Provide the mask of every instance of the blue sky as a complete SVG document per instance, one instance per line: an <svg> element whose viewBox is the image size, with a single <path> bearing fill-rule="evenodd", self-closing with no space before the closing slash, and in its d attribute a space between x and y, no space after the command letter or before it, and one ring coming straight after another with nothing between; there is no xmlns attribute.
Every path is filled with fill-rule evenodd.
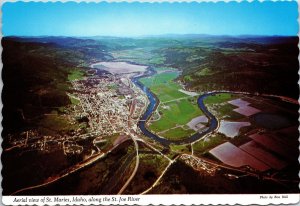
<svg viewBox="0 0 300 206"><path fill-rule="evenodd" d="M122 36L156 35L165 34L202 34L225 35L297 35L298 31L298 25L297 21L298 13L297 2L254 2L250 3L246 2L238 3L234 2L226 3L221 2L217 3L163 3L108 3L104 2L98 3L76 3L72 2L64 3L19 2L15 3L9 2L5 3L2 8L3 14L2 18L3 22L2 32L4 36L38 36L42 35L65 36L93 36L97 35Z"/></svg>

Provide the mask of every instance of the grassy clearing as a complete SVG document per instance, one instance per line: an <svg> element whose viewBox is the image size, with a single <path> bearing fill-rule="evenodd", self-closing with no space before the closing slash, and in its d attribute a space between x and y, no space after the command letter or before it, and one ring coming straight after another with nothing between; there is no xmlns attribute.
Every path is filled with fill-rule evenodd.
<svg viewBox="0 0 300 206"><path fill-rule="evenodd" d="M68 76L68 80L70 81L74 80L78 80L83 79L83 78L85 74L83 71L76 69L74 69Z"/></svg>
<svg viewBox="0 0 300 206"><path fill-rule="evenodd" d="M163 64L165 60L165 57L160 54L151 52L151 49L145 48L135 48L137 49L121 50L113 51L112 54L116 59L124 61L132 61L143 64L155 64L153 65Z"/></svg>
<svg viewBox="0 0 300 206"><path fill-rule="evenodd" d="M212 75L213 73L209 68L205 68L195 73L196 76L201 76Z"/></svg>
<svg viewBox="0 0 300 206"><path fill-rule="evenodd" d="M161 102L164 102L169 101L180 98L188 97L189 96L177 90L182 89L178 84L174 83L170 83L168 84L163 84L152 87L151 90L157 95Z"/></svg>
<svg viewBox="0 0 300 206"><path fill-rule="evenodd" d="M186 152L191 152L190 147L190 145L177 145L171 144L170 147L173 152L185 153Z"/></svg>
<svg viewBox="0 0 300 206"><path fill-rule="evenodd" d="M199 155L203 154L207 152L211 149L227 141L228 139L225 135L218 133L217 133L212 135L206 140L201 140L192 145L194 146L193 147L194 153Z"/></svg>
<svg viewBox="0 0 300 206"><path fill-rule="evenodd" d="M175 72L168 72L157 74L151 77L141 79L141 82L149 88L157 96L161 103L160 108L159 106L158 110L161 116L159 120L152 123L149 128L155 132L160 132L180 125L184 126L193 118L202 114L200 110L197 105L196 98L192 98L176 100L176 99L189 97L189 96L177 90L181 89L183 88L179 84L173 81L178 77L178 72L174 71ZM185 130L181 128L177 128L167 131L161 135L169 139L180 139L190 135L195 132L189 129ZM173 68L158 67L160 68L155 68L156 71L161 71L172 70Z"/></svg>
<svg viewBox="0 0 300 206"><path fill-rule="evenodd" d="M108 88L112 90L116 90L118 87L118 85L114 83L113 83L109 85L108 84Z"/></svg>
<svg viewBox="0 0 300 206"><path fill-rule="evenodd" d="M220 93L222 94L218 94L212 95L204 99L204 103L207 104L215 104L222 103L228 101L232 99L232 95L227 93Z"/></svg>
<svg viewBox="0 0 300 206"><path fill-rule="evenodd" d="M184 81L192 81L192 79L191 75L188 75L184 76Z"/></svg>
<svg viewBox="0 0 300 206"><path fill-rule="evenodd" d="M194 133L195 133L195 131L190 129L186 130L180 127L176 127L178 128L174 128L167 131L163 133L161 133L161 137L162 136L168 139L173 140L179 140L189 136Z"/></svg>
<svg viewBox="0 0 300 206"><path fill-rule="evenodd" d="M215 114L218 119L236 120L241 119L246 117L232 110L234 109L238 108L237 107L226 102L239 97L238 95L225 93L220 93L222 94L218 94L211 96L210 96L205 99L204 98L204 103L210 107L210 106L213 107L215 111L218 111Z"/></svg>
<svg viewBox="0 0 300 206"><path fill-rule="evenodd" d="M187 97L187 95L177 90L182 89L180 85L173 81L178 77L178 72L173 71L175 72L169 72L165 73L157 74L151 77L143 78L142 77L141 81L145 86L149 87L151 91L157 95L157 96L162 102L184 97ZM163 68L157 68L154 70L160 71L169 70L173 68L167 68L161 67Z"/></svg>
<svg viewBox="0 0 300 206"><path fill-rule="evenodd" d="M141 82L148 87L153 87L157 85L169 83L175 79L178 75L178 73L176 72L167 72L169 73L165 73L157 74L153 75L153 76L140 79ZM154 70L161 71L165 70L165 68L158 68Z"/></svg>
<svg viewBox="0 0 300 206"><path fill-rule="evenodd" d="M164 157L160 155L150 154L139 154L140 159L142 163L153 166L158 169L157 170L157 171L161 171L162 170L167 166L168 162Z"/></svg>
<svg viewBox="0 0 300 206"><path fill-rule="evenodd" d="M179 125L184 125L189 122L192 118L196 117L202 114L201 110L200 110L195 102L196 98L192 98L188 99L183 99L179 101L177 101L171 102L163 105L166 107L160 106L159 108L159 112L161 115L161 119L152 123L150 126L150 129L156 132L162 131L176 126Z"/></svg>
<svg viewBox="0 0 300 206"><path fill-rule="evenodd" d="M172 70L176 71L176 69L171 67L156 67L153 69L159 72L160 71L168 71Z"/></svg>
<svg viewBox="0 0 300 206"><path fill-rule="evenodd" d="M72 104L74 105L78 105L80 102L80 100L70 95L68 95Z"/></svg>
<svg viewBox="0 0 300 206"><path fill-rule="evenodd" d="M149 64L163 64L165 62L166 58L162 56L163 57L157 56L155 57L154 57L149 60Z"/></svg>
<svg viewBox="0 0 300 206"><path fill-rule="evenodd" d="M143 48L135 48L137 49L121 50L113 51L112 54L116 59L122 59L127 60L140 59L141 61L145 61L147 59L152 57L153 56L150 52Z"/></svg>
<svg viewBox="0 0 300 206"><path fill-rule="evenodd" d="M221 118L226 117L225 119L232 120L236 120L245 118L246 117L232 110L236 108L235 106L228 104L224 104L226 105L223 105L218 108L218 112L217 116Z"/></svg>

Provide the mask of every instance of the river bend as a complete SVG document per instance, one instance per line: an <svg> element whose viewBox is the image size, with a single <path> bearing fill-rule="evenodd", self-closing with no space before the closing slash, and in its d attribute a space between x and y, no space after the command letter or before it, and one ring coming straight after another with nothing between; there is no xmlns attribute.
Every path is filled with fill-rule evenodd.
<svg viewBox="0 0 300 206"><path fill-rule="evenodd" d="M180 140L169 140L161 137L152 132L146 127L146 123L149 119L154 111L155 111L159 103L159 101L157 97L150 91L150 89L141 83L140 79L145 77L149 77L155 74L157 72L151 68L150 68L142 75L134 77L131 79L133 83L137 86L143 91L144 91L147 96L150 103L149 104L146 110L142 116L141 117L139 123L138 121L138 126L144 134L145 135L150 138L158 142L167 147L171 144L179 145L192 143L193 142L199 139L205 135L212 132L217 128L218 122L218 121L214 115L208 111L207 107L204 104L203 100L207 97L214 94L215 93L207 93L202 95L198 97L197 102L199 107L203 113L208 119L208 127L184 139Z"/></svg>

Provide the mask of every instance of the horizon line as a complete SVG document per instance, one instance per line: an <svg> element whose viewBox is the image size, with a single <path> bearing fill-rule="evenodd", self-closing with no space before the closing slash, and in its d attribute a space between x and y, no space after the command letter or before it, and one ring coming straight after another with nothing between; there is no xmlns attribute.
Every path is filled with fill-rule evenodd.
<svg viewBox="0 0 300 206"><path fill-rule="evenodd" d="M187 34L174 33L166 34L168 33L164 34L157 34L137 35L104 35L98 34L100 35L85 35L87 36L81 35L2 35L3 38L14 37L34 38L43 37L62 37L83 38L93 38L97 37L112 38L134 38L163 37L168 37L166 36L172 37L172 36L176 37L193 36L214 37L299 37L298 33L294 35L284 34L273 34L275 35L267 34L239 34L235 35L231 34L213 34L193 33L185 33Z"/></svg>

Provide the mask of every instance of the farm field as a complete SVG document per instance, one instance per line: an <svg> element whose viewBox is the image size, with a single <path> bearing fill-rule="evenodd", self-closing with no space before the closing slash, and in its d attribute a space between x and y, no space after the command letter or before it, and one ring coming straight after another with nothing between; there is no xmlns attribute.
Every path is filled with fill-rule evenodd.
<svg viewBox="0 0 300 206"><path fill-rule="evenodd" d="M215 133L204 139L196 142L193 144L192 145L194 152L196 155L200 155L205 153L209 151L211 149L227 141L228 139L229 138L224 135L219 133Z"/></svg>
<svg viewBox="0 0 300 206"><path fill-rule="evenodd" d="M277 171L280 173L286 169L292 167L292 162L296 162L296 158L299 154L296 145L298 145L297 138L298 133L296 127L297 121L296 116L292 114L288 108L293 108L293 105L269 98L247 95L233 94L235 95L223 94L208 97L206 100L207 106L219 119L219 125L217 133L193 144L194 153L198 156L207 155L207 148L210 148L209 153L224 163L236 167L248 166L259 171ZM234 156L238 156L240 160L233 160ZM218 138L210 138L216 135Z"/></svg>
<svg viewBox="0 0 300 206"><path fill-rule="evenodd" d="M197 97L191 97L191 96L179 91L183 87L174 81L178 76L178 71L172 68L159 67L155 69L158 73L148 78L142 78L141 81L145 86L149 87L152 92L156 95L160 102L160 104L157 109L160 117L156 120L150 122L149 128L153 131L168 139L177 140L189 136L195 132L187 127L186 128L186 124L192 119L202 114L202 113L197 104Z"/></svg>
<svg viewBox="0 0 300 206"><path fill-rule="evenodd" d="M168 139L173 140L177 140L181 139L185 137L187 137L194 133L195 133L194 130L182 128L183 127L177 127L175 128L171 128L168 130L164 132L160 133L160 135Z"/></svg>
<svg viewBox="0 0 300 206"><path fill-rule="evenodd" d="M70 81L78 79L82 79L85 75L85 71L84 73L82 70L73 70L68 76L68 80Z"/></svg>
<svg viewBox="0 0 300 206"><path fill-rule="evenodd" d="M150 48L140 48L130 49L116 50L112 51L112 56L117 59L124 61L131 61L136 62L142 64L150 64L157 65L161 64L165 61L165 57L157 53L153 53L152 50L151 46Z"/></svg>
<svg viewBox="0 0 300 206"><path fill-rule="evenodd" d="M228 142L226 142L216 147L209 151L211 154L224 163L230 165L234 167L239 167L246 166L248 165L257 170L261 171L265 171L269 169L270 167L262 162L256 159L252 156L237 147L232 144Z"/></svg>
<svg viewBox="0 0 300 206"><path fill-rule="evenodd" d="M280 159L279 159L273 155L262 148L256 143L253 141L251 141L239 147L241 149L245 151L256 158L262 161L274 169L280 170L284 168L288 164Z"/></svg>
<svg viewBox="0 0 300 206"><path fill-rule="evenodd" d="M198 131L200 129L204 128L207 123L208 123L208 119L205 115L201 115L201 116L196 117L192 119L192 120L187 123L187 126L192 129L196 131Z"/></svg>
<svg viewBox="0 0 300 206"><path fill-rule="evenodd" d="M178 90L183 88L177 83L173 81L179 76L178 71L175 70L174 72L168 71L171 69L165 68L159 68L155 70L161 73L159 74L153 75L152 77L142 78L141 81L145 86L149 87L152 92L157 96L160 101L161 102L165 102L180 98L188 97L188 95L184 94ZM164 70L168 72L163 72Z"/></svg>
<svg viewBox="0 0 300 206"><path fill-rule="evenodd" d="M197 97L192 97L188 99L184 99L167 103L161 104L158 109L161 116L159 120L151 122L150 129L156 132L160 132L180 125L184 126L192 119L202 114L201 110L199 109L197 104L196 101ZM188 130L190 135L191 134L195 132L192 130Z"/></svg>
<svg viewBox="0 0 300 206"><path fill-rule="evenodd" d="M254 135L250 135L250 138L254 140L257 143L285 158L286 158L291 161L292 161L297 153L297 151L296 150L292 150L288 147L286 145L282 145L282 143L275 137L269 136L271 135L259 134L252 134Z"/></svg>
<svg viewBox="0 0 300 206"><path fill-rule="evenodd" d="M219 104L225 102L226 102L233 99L234 97L234 95L227 93L222 93L218 94L212 95L208 97L204 100L205 105L215 104Z"/></svg>
<svg viewBox="0 0 300 206"><path fill-rule="evenodd" d="M204 100L205 105L211 110L213 114L217 116L219 119L234 120L239 120L245 118L243 117L245 116L238 113L233 110L239 108L229 103L230 101L234 100L239 97L239 95L224 93L220 93L218 94L212 95L208 97Z"/></svg>
<svg viewBox="0 0 300 206"><path fill-rule="evenodd" d="M238 107L238 108L232 110L242 115L247 116L247 117L255 114L261 112L261 111L253 107L249 106L250 103L244 100L240 99L235 99L231 101L228 101L228 103Z"/></svg>
<svg viewBox="0 0 300 206"><path fill-rule="evenodd" d="M248 122L232 122L221 120L219 130L218 128L218 132L225 134L228 137L234 138L235 137L240 134L239 133L240 128L252 125Z"/></svg>

